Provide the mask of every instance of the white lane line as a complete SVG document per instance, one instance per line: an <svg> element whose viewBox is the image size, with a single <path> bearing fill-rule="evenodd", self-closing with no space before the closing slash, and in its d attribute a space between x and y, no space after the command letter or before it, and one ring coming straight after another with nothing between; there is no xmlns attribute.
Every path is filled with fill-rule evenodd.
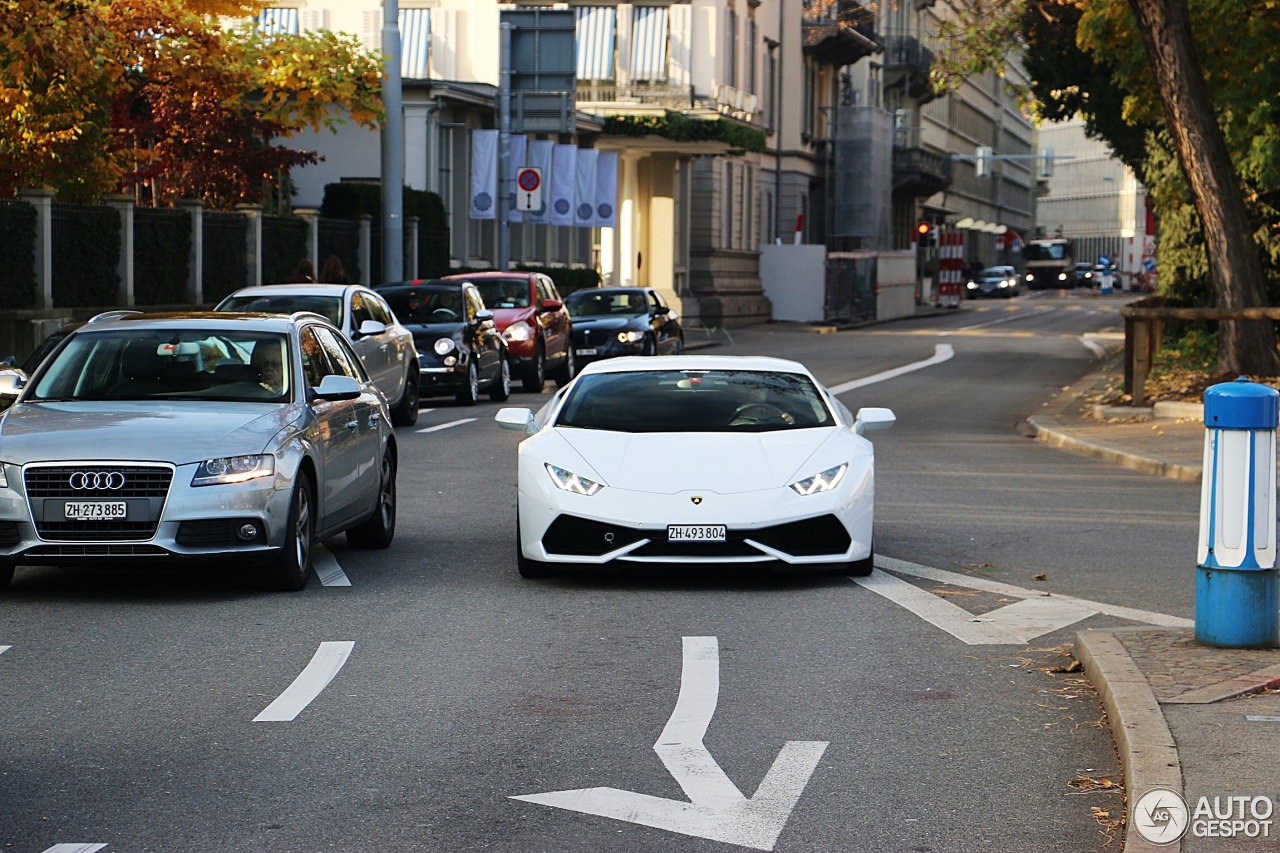
<svg viewBox="0 0 1280 853"><path fill-rule="evenodd" d="M10 645L4 645L0 646L0 654L2 654L6 651L12 648L12 646Z"/></svg>
<svg viewBox="0 0 1280 853"><path fill-rule="evenodd" d="M860 379L853 380L827 388L834 395L839 395L858 388L895 378L902 375L948 361L955 355L954 348L949 344L936 344L934 355L927 359L885 371Z"/></svg>
<svg viewBox="0 0 1280 853"><path fill-rule="evenodd" d="M1266 715L1245 715L1247 721L1254 722L1271 722L1273 723L1280 722L1280 716Z"/></svg>
<svg viewBox="0 0 1280 853"><path fill-rule="evenodd" d="M924 620L944 630L969 645L988 644L1016 644L1020 641L996 625L978 619L953 603L892 575L879 571L874 571L870 576L853 578L857 584L890 600Z"/></svg>
<svg viewBox="0 0 1280 853"><path fill-rule="evenodd" d="M954 331L967 331L979 329L1026 318L1039 316L1056 311L1058 307L1045 307L1026 312L1000 317L996 319L959 328ZM953 333L950 331L942 331L937 334L943 336Z"/></svg>
<svg viewBox="0 0 1280 853"><path fill-rule="evenodd" d="M1106 355L1106 351L1104 347L1095 341L1082 336L1080 339L1082 345L1091 350L1099 359Z"/></svg>
<svg viewBox="0 0 1280 853"><path fill-rule="evenodd" d="M351 582L332 553L321 544L315 544L313 551L312 561L316 574L323 586L330 587L351 587Z"/></svg>
<svg viewBox="0 0 1280 853"><path fill-rule="evenodd" d="M345 664L354 646L354 641L322 642L309 664L288 688L253 720L254 722L271 721L292 721L319 695Z"/></svg>
<svg viewBox="0 0 1280 853"><path fill-rule="evenodd" d="M44 853L93 853L106 847L107 843L60 843L53 846L42 852Z"/></svg>
<svg viewBox="0 0 1280 853"><path fill-rule="evenodd" d="M416 430L417 433L430 433L473 422L478 418L466 418L444 423L422 429Z"/></svg>
<svg viewBox="0 0 1280 853"><path fill-rule="evenodd" d="M879 568L967 588L987 591L1006 596L1026 599L1048 597L1114 617L1163 627L1182 628L1194 627L1194 620L1140 609L1132 608L1025 588L1014 585L961 574L884 556L876 555L874 564Z"/></svg>

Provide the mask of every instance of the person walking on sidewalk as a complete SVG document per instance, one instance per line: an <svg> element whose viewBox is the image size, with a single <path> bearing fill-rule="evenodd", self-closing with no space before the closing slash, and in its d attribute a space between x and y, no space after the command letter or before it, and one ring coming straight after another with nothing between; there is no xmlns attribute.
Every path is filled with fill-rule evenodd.
<svg viewBox="0 0 1280 853"><path fill-rule="evenodd" d="M340 260L336 254L331 254L326 259L321 269L320 282L324 283L341 284L350 284L351 280L346 273Z"/></svg>
<svg viewBox="0 0 1280 853"><path fill-rule="evenodd" d="M302 258L292 276L286 279L285 283L312 283L316 282L314 265L309 258Z"/></svg>

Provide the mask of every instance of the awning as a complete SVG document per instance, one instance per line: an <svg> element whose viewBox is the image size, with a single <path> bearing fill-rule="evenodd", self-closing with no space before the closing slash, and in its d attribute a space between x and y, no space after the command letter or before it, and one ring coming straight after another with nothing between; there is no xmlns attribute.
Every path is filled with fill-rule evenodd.
<svg viewBox="0 0 1280 853"><path fill-rule="evenodd" d="M615 7L580 6L575 8L575 26L577 57L576 77L580 80L609 80L613 78L613 60L615 36L616 12Z"/></svg>
<svg viewBox="0 0 1280 853"><path fill-rule="evenodd" d="M403 9L399 11L399 26L401 37L401 74L404 79L427 79L429 75L430 18L428 9L418 9Z"/></svg>
<svg viewBox="0 0 1280 853"><path fill-rule="evenodd" d="M257 23L260 32L269 35L298 35L300 30L299 13L298 8L268 8L261 11L258 16Z"/></svg>
<svg viewBox="0 0 1280 853"><path fill-rule="evenodd" d="M634 80L661 80L667 77L666 59L667 43L667 7L641 6L634 9L634 18L631 67Z"/></svg>

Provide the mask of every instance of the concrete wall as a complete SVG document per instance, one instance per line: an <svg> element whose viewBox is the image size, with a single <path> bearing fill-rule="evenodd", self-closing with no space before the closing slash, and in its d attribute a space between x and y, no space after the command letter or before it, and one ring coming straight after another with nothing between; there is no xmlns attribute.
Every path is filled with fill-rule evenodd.
<svg viewBox="0 0 1280 853"><path fill-rule="evenodd" d="M913 315L915 311L916 270L917 264L915 252L885 252L878 255L876 271L876 319L883 320Z"/></svg>

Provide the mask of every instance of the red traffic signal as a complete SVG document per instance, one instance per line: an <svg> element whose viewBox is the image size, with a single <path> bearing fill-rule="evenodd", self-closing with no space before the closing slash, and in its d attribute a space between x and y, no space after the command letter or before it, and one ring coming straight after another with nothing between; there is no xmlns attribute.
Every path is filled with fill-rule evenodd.
<svg viewBox="0 0 1280 853"><path fill-rule="evenodd" d="M922 221L918 224L916 229L917 237L921 239L927 237L930 233L931 229L931 225L927 222Z"/></svg>

